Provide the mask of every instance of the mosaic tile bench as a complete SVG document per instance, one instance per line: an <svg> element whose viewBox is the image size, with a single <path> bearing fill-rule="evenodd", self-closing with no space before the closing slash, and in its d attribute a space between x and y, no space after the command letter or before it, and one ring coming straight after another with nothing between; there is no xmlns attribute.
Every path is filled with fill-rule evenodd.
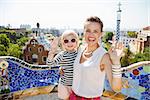
<svg viewBox="0 0 150 100"><path fill-rule="evenodd" d="M122 68L121 71L123 72L122 75L123 87L121 91L122 96L123 100L129 98L133 98L128 100L150 100L150 61L144 61L142 62L136 63L131 65L127 67ZM110 94L114 94L110 96L112 97L112 98L118 94L121 94L119 93L112 93L112 91L109 84L108 80L106 80L105 83L105 91L106 91L104 95L105 96L109 95Z"/></svg>
<svg viewBox="0 0 150 100"><path fill-rule="evenodd" d="M27 63L22 60L18 59L14 57L10 57L6 56L2 57L1 55L0 60L0 95L1 95L9 93L14 93L23 90L30 89L28 88L40 87L53 85L57 85L59 78L59 74L58 70L59 66L56 66L49 70L46 70L44 69L49 67L46 65L32 65Z"/></svg>
<svg viewBox="0 0 150 100"><path fill-rule="evenodd" d="M14 57L6 56L1 56L0 59L0 95L3 95L17 92L19 91L31 89L35 87L40 87L56 85L58 84L59 76L59 72L58 70L59 66L52 67L54 68L52 69L47 70L45 69L49 67L46 65L32 65L25 62L24 61ZM121 90L121 94L126 98L130 97L135 99L142 100L150 100L150 61L144 61L146 62L141 62L121 69L122 72L123 70L122 78L123 76L123 89ZM105 87L105 91L112 91L107 80L106 79ZM115 96L120 93L116 93L112 96L116 97Z"/></svg>

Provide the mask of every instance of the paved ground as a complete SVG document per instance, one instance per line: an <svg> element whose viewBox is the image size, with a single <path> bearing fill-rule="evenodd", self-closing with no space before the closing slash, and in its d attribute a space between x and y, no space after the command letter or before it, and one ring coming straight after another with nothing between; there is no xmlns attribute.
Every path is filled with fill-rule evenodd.
<svg viewBox="0 0 150 100"><path fill-rule="evenodd" d="M61 100L59 99L58 98L57 93L49 93L51 94L40 95L28 97L27 97L22 100Z"/></svg>
<svg viewBox="0 0 150 100"><path fill-rule="evenodd" d="M52 93L44 95L33 96L22 99L24 100L61 100L59 99L58 99L57 92L53 93ZM110 100L110 99L103 97L102 96L102 100Z"/></svg>

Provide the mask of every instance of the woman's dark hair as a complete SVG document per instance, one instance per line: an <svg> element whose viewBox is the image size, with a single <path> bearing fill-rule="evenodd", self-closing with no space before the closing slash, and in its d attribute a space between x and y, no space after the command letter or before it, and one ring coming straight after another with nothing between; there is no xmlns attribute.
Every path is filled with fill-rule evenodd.
<svg viewBox="0 0 150 100"><path fill-rule="evenodd" d="M88 18L87 17L86 22L95 22L100 24L101 28L101 32L103 32L103 23L100 19L100 18L96 16L92 16Z"/></svg>

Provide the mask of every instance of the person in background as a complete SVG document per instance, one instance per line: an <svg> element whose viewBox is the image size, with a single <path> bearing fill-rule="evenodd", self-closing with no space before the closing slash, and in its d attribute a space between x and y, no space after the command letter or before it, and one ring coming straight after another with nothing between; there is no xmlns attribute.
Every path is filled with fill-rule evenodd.
<svg viewBox="0 0 150 100"><path fill-rule="evenodd" d="M72 100L100 100L103 92L104 86L105 76L107 76L107 77L112 89L115 91L120 91L122 87L122 83L121 78L122 77L121 72L116 71L121 67L120 63L120 59L122 55L123 51L123 46L124 45L115 43L114 47L113 47L107 52L103 47L101 41L103 33L103 24L101 20L97 16L93 16L86 19L84 26L84 36L86 44L85 45L80 47L78 51L78 54L74 63L74 70L73 79L72 92L70 95L69 99Z"/></svg>
<svg viewBox="0 0 150 100"><path fill-rule="evenodd" d="M73 79L73 64L75 59L77 55L77 50L79 45L79 41L78 34L72 30L67 30L62 34L61 39L61 45L63 49L64 50L59 53L54 57L56 50L57 52L58 41L59 39L58 38L54 39L54 40L51 44L51 50L49 52L47 63L47 65L52 66L54 66L59 65L60 67L61 75L60 80L58 84L58 96L60 99L67 100L69 99L69 96L71 92L71 88Z"/></svg>

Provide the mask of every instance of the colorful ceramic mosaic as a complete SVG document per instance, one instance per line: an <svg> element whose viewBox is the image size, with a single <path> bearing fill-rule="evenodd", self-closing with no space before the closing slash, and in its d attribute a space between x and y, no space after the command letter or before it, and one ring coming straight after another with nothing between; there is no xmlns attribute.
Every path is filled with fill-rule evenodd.
<svg viewBox="0 0 150 100"><path fill-rule="evenodd" d="M127 98L130 97L140 100L150 100L150 66L139 66L138 68L130 70L122 74L123 84L123 89L122 87L121 93L127 96ZM106 79L105 90L111 90L111 89L107 80Z"/></svg>
<svg viewBox="0 0 150 100"><path fill-rule="evenodd" d="M47 70L48 67L49 69L48 65L32 65L27 63L22 60L13 57L9 57L5 56L6 57L0 57L0 94L6 94L6 93L18 91L27 89L29 88L38 87L51 85L58 84L59 76L59 72L58 70L59 66L56 66L52 67L52 69ZM148 66L140 66L135 68L131 70L124 70L124 73L122 74L123 84L123 88L120 92L128 97L126 98L131 97L140 100L150 100L150 66L146 65ZM106 79L105 90L111 90L111 89L107 80Z"/></svg>
<svg viewBox="0 0 150 100"><path fill-rule="evenodd" d="M136 69L134 69L123 74L123 78L125 78L122 80L126 81L126 82L128 86L127 88L123 88L122 91L122 93L131 97L133 97L137 99L144 100L150 100L150 66L141 66Z"/></svg>
<svg viewBox="0 0 150 100"><path fill-rule="evenodd" d="M50 70L46 70L44 69L49 67L46 65L33 66L23 61L16 58L10 57L5 57L5 59L1 59L0 57L0 64L1 68L0 73L1 71L0 84L0 94L4 94L5 93L18 91L28 89L28 88L39 87L43 86L54 85L58 83L59 78L59 74L58 70L59 66L52 67L54 68Z"/></svg>

